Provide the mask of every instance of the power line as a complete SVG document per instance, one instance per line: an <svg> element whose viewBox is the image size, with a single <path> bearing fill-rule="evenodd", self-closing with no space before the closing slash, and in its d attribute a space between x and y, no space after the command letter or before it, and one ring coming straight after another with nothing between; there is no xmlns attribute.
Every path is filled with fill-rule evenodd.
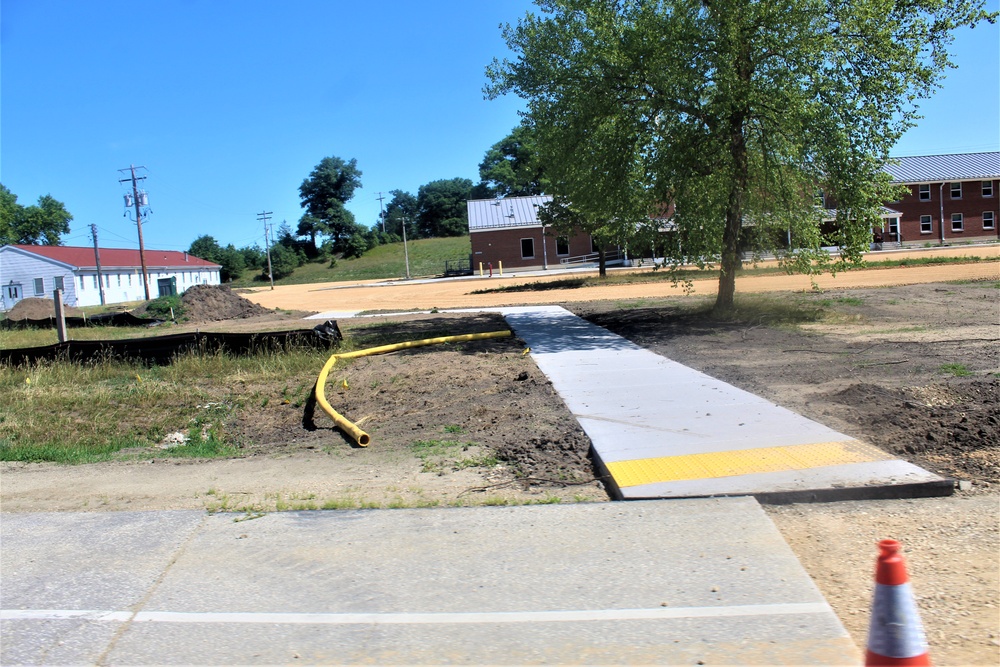
<svg viewBox="0 0 1000 667"><path fill-rule="evenodd" d="M130 172L130 178L120 179L119 182L125 182L131 179L131 183L133 192L139 243L140 263L141 263L144 291L146 301L150 300L150 296L147 271L145 259L140 206L146 206L146 193L142 190L141 197L137 185L137 181L141 180L145 180L146 176L137 177L135 173L136 168L133 164L127 169L119 169L120 172ZM128 194L126 193L125 198L128 206ZM145 167L137 167L140 169L145 169Z"/></svg>

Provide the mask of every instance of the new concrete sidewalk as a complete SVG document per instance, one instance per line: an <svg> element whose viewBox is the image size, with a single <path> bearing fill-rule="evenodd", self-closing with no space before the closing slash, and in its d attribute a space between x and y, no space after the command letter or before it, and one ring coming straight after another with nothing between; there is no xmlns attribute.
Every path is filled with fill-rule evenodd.
<svg viewBox="0 0 1000 667"><path fill-rule="evenodd" d="M404 510L287 512L241 521L239 516L194 512L3 514L0 524L0 609L3 665L314 664L858 664L859 652L768 517L751 497L623 503Z"/></svg>
<svg viewBox="0 0 1000 667"><path fill-rule="evenodd" d="M516 333L529 344L532 356L592 440L595 461L608 473L612 495L623 499L749 495L776 502L944 495L952 493L952 482L747 392L640 347L557 306L500 309Z"/></svg>

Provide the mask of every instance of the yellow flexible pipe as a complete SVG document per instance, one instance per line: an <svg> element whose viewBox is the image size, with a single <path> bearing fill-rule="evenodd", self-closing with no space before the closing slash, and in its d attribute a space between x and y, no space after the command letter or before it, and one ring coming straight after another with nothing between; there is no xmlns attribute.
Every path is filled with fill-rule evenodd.
<svg viewBox="0 0 1000 667"><path fill-rule="evenodd" d="M337 426L357 442L359 446L367 447L371 437L355 424L333 409L327 400L325 394L325 388L329 372L338 359L350 359L435 344L470 341L494 338L508 337L513 334L510 330L483 333L448 336L374 347L352 352L334 354L327 360L318 376L315 391L317 402L322 408L333 420Z"/></svg>

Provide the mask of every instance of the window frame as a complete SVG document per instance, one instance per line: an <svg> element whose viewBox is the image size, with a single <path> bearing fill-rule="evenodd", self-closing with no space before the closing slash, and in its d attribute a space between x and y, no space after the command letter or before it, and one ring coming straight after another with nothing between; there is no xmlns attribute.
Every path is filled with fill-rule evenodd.
<svg viewBox="0 0 1000 667"><path fill-rule="evenodd" d="M962 182L950 182L950 198L953 200L958 200L962 199Z"/></svg>
<svg viewBox="0 0 1000 667"><path fill-rule="evenodd" d="M34 296L44 296L45 292L44 277L37 277L32 279Z"/></svg>
<svg viewBox="0 0 1000 667"><path fill-rule="evenodd" d="M961 213L951 213L951 230L954 234L954 232L964 232L964 215Z"/></svg>
<svg viewBox="0 0 1000 667"><path fill-rule="evenodd" d="M919 201L932 201L931 195L930 184L919 184L918 187L918 197Z"/></svg>
<svg viewBox="0 0 1000 667"><path fill-rule="evenodd" d="M54 276L53 281L54 289L65 291L65 285L63 276Z"/></svg>
<svg viewBox="0 0 1000 667"><path fill-rule="evenodd" d="M933 217L930 215L920 215L920 234L933 234Z"/></svg>
<svg viewBox="0 0 1000 667"><path fill-rule="evenodd" d="M996 216L994 211L983 211L982 222L984 230L988 229L991 230L995 229L995 224ZM989 223L987 223L987 216L989 216Z"/></svg>
<svg viewBox="0 0 1000 667"><path fill-rule="evenodd" d="M556 251L557 257L565 256L569 256L570 253L569 238L565 236L556 237ZM560 252L560 246L563 246L565 252Z"/></svg>
<svg viewBox="0 0 1000 667"><path fill-rule="evenodd" d="M521 259L535 259L534 237L526 237L520 239L520 243ZM531 254L526 256L525 252L525 242L530 243Z"/></svg>
<svg viewBox="0 0 1000 667"><path fill-rule="evenodd" d="M987 181L982 181L981 186L981 194L983 198L992 198L994 195L993 180L989 180Z"/></svg>

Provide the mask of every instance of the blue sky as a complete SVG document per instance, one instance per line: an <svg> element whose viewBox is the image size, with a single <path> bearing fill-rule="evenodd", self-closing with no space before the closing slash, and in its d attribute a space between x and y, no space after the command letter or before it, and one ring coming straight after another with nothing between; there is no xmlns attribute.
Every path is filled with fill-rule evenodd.
<svg viewBox="0 0 1000 667"><path fill-rule="evenodd" d="M484 70L493 57L507 55L498 25L515 21L532 6L529 0L287 0L145 0L2 0L0 7L0 181L28 205L46 193L65 203L75 219L65 245L90 245L89 225L96 222L102 247L138 247L134 224L124 213L119 170L132 164L145 166L152 215L142 225L148 248L186 249L199 234L210 234L223 244L263 244L263 229L256 216L265 210L294 227L302 213L297 187L323 157L357 158L364 186L347 206L366 227L379 220L378 193L398 189L412 192L433 179L463 177L478 181L478 165L487 149L517 125L520 99L483 100ZM1000 26L983 26L959 33L953 48L958 69L949 71L943 90L920 106L926 118L899 142L895 155L1000 150Z"/></svg>

